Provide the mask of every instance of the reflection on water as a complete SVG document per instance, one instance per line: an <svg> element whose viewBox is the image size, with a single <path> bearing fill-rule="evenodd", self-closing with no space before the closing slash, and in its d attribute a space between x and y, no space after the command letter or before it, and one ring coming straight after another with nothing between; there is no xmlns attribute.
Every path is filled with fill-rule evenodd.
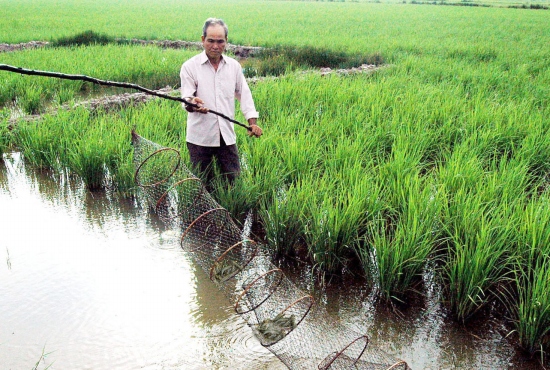
<svg viewBox="0 0 550 370"><path fill-rule="evenodd" d="M79 182L66 176L45 175L25 168L17 154L11 154L0 167L0 369L32 369L42 352L49 353L38 368L67 369L284 369L279 360L259 344L243 320L235 314L231 303L179 246L179 233L167 227L132 200L121 199L109 194L86 191ZM521 359L504 337L505 330L494 323L481 322L468 329L448 321L438 300L438 291L430 291L426 306L404 312L402 317L376 311L368 290L363 286L348 286L344 290L341 285L319 293L317 301L333 317L356 331L368 334L371 345L408 362L413 369L499 369L506 368L537 369L536 364ZM305 291L313 290L311 270L302 269L294 281Z"/></svg>
<svg viewBox="0 0 550 370"><path fill-rule="evenodd" d="M13 153L0 167L0 369L32 369L43 352L48 354L38 368L42 369L52 364L51 369L207 369L217 368L262 369L282 368L279 361L255 340L249 328L232 310L230 303L180 248L178 235L168 230L132 201L120 199L108 194L87 192L79 182L64 176L45 175L25 168L18 155Z"/></svg>

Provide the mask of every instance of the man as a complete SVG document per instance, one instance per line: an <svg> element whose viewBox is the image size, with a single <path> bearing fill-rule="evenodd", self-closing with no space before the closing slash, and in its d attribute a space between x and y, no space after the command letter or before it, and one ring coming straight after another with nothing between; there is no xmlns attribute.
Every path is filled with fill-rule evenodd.
<svg viewBox="0 0 550 370"><path fill-rule="evenodd" d="M192 165L206 176L207 187L211 189L211 182L213 178L213 166L215 162L231 185L240 172L240 166L234 124L215 114L208 114L208 109L212 109L233 119L235 114L235 99L240 101L241 110L251 129L248 135L258 137L262 136L262 130L256 123L258 116L249 87L242 72L242 68L238 61L223 54L227 43L228 29L222 19L208 18L203 27L202 42L204 49L202 53L191 58L183 64L180 72L182 97L191 103L198 105L198 109L184 104L188 113L186 139Z"/></svg>

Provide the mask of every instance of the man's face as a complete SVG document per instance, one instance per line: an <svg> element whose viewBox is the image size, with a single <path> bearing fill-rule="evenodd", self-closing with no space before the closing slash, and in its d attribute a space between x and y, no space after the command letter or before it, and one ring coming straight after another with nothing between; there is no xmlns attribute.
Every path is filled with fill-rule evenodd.
<svg viewBox="0 0 550 370"><path fill-rule="evenodd" d="M219 60L223 52L224 52L227 40L224 28L219 24L209 26L206 31L206 36L202 36L202 43L207 55L210 59Z"/></svg>

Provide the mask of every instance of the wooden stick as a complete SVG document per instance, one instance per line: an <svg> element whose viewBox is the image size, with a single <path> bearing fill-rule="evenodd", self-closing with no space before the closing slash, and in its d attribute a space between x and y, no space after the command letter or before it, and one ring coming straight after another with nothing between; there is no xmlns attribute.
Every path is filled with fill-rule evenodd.
<svg viewBox="0 0 550 370"><path fill-rule="evenodd" d="M71 80L79 80L89 82L100 85L134 89L145 93L151 95L170 100L181 102L187 105L196 108L200 107L196 104L191 103L182 98L168 95L157 92L132 83L128 83L104 80L102 80L92 77L84 75L64 74L62 73L27 69L4 64L0 64L0 70L29 75L33 75L57 78ZM208 112L221 117L233 123L245 128L249 131L251 131L250 127L240 122L230 118L222 113L208 109Z"/></svg>

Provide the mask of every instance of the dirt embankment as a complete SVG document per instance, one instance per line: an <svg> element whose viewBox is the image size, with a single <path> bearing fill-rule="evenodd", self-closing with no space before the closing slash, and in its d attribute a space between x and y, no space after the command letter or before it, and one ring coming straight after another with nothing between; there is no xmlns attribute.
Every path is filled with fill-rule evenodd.
<svg viewBox="0 0 550 370"><path fill-rule="evenodd" d="M178 49L187 48L201 50L203 46L201 42L195 42L178 40L174 41L170 40L160 40L118 39L115 41L122 43L126 43L140 45L153 45L164 48ZM51 43L44 41L30 41L25 43L11 44L6 44L4 43L0 44L0 52L11 52L44 47L48 46ZM247 46L228 44L226 49L239 58L243 58L254 57L263 48L259 47Z"/></svg>
<svg viewBox="0 0 550 370"><path fill-rule="evenodd" d="M40 41L31 41L29 42L16 44L12 44L0 43L0 52L9 52L18 51L26 49L30 49L39 48L47 46L50 42Z"/></svg>
<svg viewBox="0 0 550 370"><path fill-rule="evenodd" d="M132 39L128 40L116 40L122 42L128 42L132 44L145 45L153 45L164 48L180 49L183 48L202 50L203 46L201 42L182 41L180 40L175 41L167 40L147 40ZM241 45L227 44L226 49L236 56L240 58L244 58L253 57L257 55L262 49L262 47L244 46Z"/></svg>

